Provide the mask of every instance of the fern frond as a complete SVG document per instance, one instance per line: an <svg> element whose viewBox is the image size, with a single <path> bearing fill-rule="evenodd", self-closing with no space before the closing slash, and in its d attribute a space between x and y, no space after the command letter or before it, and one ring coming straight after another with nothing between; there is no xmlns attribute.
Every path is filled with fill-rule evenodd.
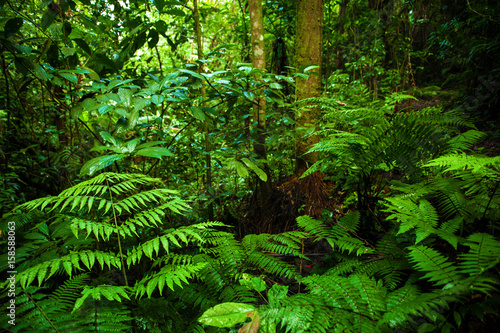
<svg viewBox="0 0 500 333"><path fill-rule="evenodd" d="M500 259L500 242L494 237L488 234L482 233L476 233L469 236L467 239L466 245L470 246L469 252L461 255L460 258L461 261L459 265L461 273L468 274L472 276L477 276L481 274L498 263Z"/></svg>
<svg viewBox="0 0 500 333"><path fill-rule="evenodd" d="M222 289L220 293L219 298L221 302L229 302L248 303L252 303L256 301L256 298L252 291L245 286L235 284L231 284L226 286Z"/></svg>
<svg viewBox="0 0 500 333"><path fill-rule="evenodd" d="M461 278L457 270L457 268L442 255L434 249L421 245L408 247L411 260L412 262L416 263L416 268L421 271L428 272L423 278L429 278L430 281L435 281L437 285L456 284Z"/></svg>
<svg viewBox="0 0 500 333"><path fill-rule="evenodd" d="M500 156L492 157L481 155L470 155L464 153L460 154L454 153L456 154L449 154L439 157L428 162L423 166L428 167L434 167L445 168L444 172L453 171L466 171L466 170L479 175L482 177L488 177L496 180L500 180L500 173L498 170L500 167Z"/></svg>
<svg viewBox="0 0 500 333"><path fill-rule="evenodd" d="M354 274L348 277L334 276L323 277L321 276L311 276L301 280L308 288L312 295L320 295L331 307L342 309L366 316L373 320L380 318L387 308L384 300L386 293L386 289L374 279L361 274Z"/></svg>
<svg viewBox="0 0 500 333"><path fill-rule="evenodd" d="M220 302L219 294L219 290L217 290L207 287L207 285L196 283L189 283L191 284L181 287L183 288L174 286L174 294L180 299L184 302L190 304L194 307L199 307L203 311L213 306L214 306Z"/></svg>
<svg viewBox="0 0 500 333"><path fill-rule="evenodd" d="M64 282L64 284L60 286L49 296L48 300L57 303L60 307L60 311L67 311L72 310L82 290L86 287L87 283L90 279L90 275L88 273L84 273L79 275L71 277L71 278Z"/></svg>
<svg viewBox="0 0 500 333"><path fill-rule="evenodd" d="M246 260L246 265L254 269L260 270L265 273L281 277L289 278L293 278L297 275L295 272L296 268L294 265L288 264L278 259L266 254L256 251L255 251L248 254L248 258Z"/></svg>
<svg viewBox="0 0 500 333"><path fill-rule="evenodd" d="M181 243L188 244L191 242L198 244L202 244L206 241L200 236L200 233L195 226L189 226L187 227L182 227L177 229L167 230L165 235L158 236L148 241L142 243L130 251L127 252L126 261L128 265L135 264L140 261L143 254L152 260L153 255L158 255L161 247L168 254L173 243L174 247L181 247Z"/></svg>
<svg viewBox="0 0 500 333"><path fill-rule="evenodd" d="M331 228L326 225L322 222L311 217L307 215L297 217L297 224L308 233L314 236L318 239L325 239L331 236Z"/></svg>
<svg viewBox="0 0 500 333"><path fill-rule="evenodd" d="M130 298L127 291L128 287L120 286L104 285L92 286L93 287L86 286L82 292L80 297L76 300L74 307L73 312L79 309L83 304L90 295L94 300L99 300L103 297L110 301L122 302L122 298L130 300Z"/></svg>
<svg viewBox="0 0 500 333"><path fill-rule="evenodd" d="M378 325L386 324L394 328L400 326L404 326L415 321L415 316L419 317L421 316L433 318L437 315L440 309L448 309L448 301L454 300L449 297L444 297L436 293L429 293L421 294L415 285L408 285L394 291L387 296L387 311Z"/></svg>
<svg viewBox="0 0 500 333"><path fill-rule="evenodd" d="M243 238L242 244L247 251L262 251L285 255L290 254L301 257L302 255L300 251L301 247L301 240L306 237L304 233L294 231L275 235L265 234L253 235L255 234L248 235Z"/></svg>
<svg viewBox="0 0 500 333"><path fill-rule="evenodd" d="M184 284L188 284L189 283L188 279L194 278L199 271L207 264L201 263L197 264L179 265L174 266L170 265L162 267L159 272L153 273L146 276L135 284L134 289L136 297L142 297L147 293L148 297L150 297L157 287L161 295L165 286L174 291L174 284L180 287Z"/></svg>
<svg viewBox="0 0 500 333"><path fill-rule="evenodd" d="M388 217L388 219L394 219L400 223L398 234L404 233L415 228L416 236L417 236L416 243L417 244L432 234L436 233L436 229L438 222L438 215L434 207L425 199L421 199L416 202L403 197L396 196L387 198L386 207L387 207L385 211L391 213Z"/></svg>
<svg viewBox="0 0 500 333"><path fill-rule="evenodd" d="M39 211L34 210L26 213L9 215L7 219L3 220L0 224L0 229L2 234L7 235L9 230L8 227L8 223L11 222L15 223L16 232L20 232L25 226L29 225L33 225L40 222L45 215L45 214Z"/></svg>
<svg viewBox="0 0 500 333"><path fill-rule="evenodd" d="M83 251L77 252L55 259L47 261L27 269L16 276L16 281L20 282L22 287L25 288L33 282L37 278L39 285L40 285L60 270L66 272L71 277L74 270L81 270L80 261L89 271L95 265L96 261L103 267L106 265L110 268L112 267L120 269L121 265L120 258L111 253L87 250Z"/></svg>
<svg viewBox="0 0 500 333"><path fill-rule="evenodd" d="M355 211L351 212L339 219L338 224L341 227L346 229L351 232L357 232L359 227L360 219L360 215L359 211Z"/></svg>

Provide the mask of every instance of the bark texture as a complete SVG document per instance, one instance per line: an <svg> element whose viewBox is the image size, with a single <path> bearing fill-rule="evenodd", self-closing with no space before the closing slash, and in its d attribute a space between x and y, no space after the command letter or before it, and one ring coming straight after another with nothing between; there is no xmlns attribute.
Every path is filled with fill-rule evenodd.
<svg viewBox="0 0 500 333"><path fill-rule="evenodd" d="M251 27L252 62L253 68L260 69L264 73L266 69L263 19L262 0L249 0L249 7ZM265 97L261 91L256 91L256 97L253 109L253 117L254 123L257 123L257 141L254 145L254 150L260 159L267 159L267 154L265 144L266 116L265 111L266 106ZM271 192L271 186L268 165L260 165L264 170L267 176L267 181L259 180L260 202L263 215L266 204ZM256 75L255 79L260 80L260 75Z"/></svg>
<svg viewBox="0 0 500 333"><path fill-rule="evenodd" d="M297 21L296 54L297 68L299 69L305 66L312 65L317 65L319 68L308 73L310 78L306 79L297 78L296 86L296 96L297 100L314 97L319 97L321 93L322 32L323 24L323 0L297 0ZM311 164L317 161L317 153L306 154L312 145L318 142L318 136L314 135L306 139L299 139L296 145L296 150L297 158L295 172L296 175L301 175L307 168ZM309 124L313 125L319 117L319 108L309 108L311 109L301 111L297 118L297 126L303 127ZM317 75L311 73L316 71Z"/></svg>

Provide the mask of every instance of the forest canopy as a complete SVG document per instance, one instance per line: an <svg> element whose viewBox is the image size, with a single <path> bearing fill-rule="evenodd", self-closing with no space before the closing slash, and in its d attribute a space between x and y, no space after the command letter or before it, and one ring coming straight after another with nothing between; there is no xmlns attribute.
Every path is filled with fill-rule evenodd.
<svg viewBox="0 0 500 333"><path fill-rule="evenodd" d="M8 332L418 332L490 332L498 325L500 240L498 236L500 208L499 92L500 82L500 2L492 0L233 0L80 0L0 0L0 270L1 328Z"/></svg>

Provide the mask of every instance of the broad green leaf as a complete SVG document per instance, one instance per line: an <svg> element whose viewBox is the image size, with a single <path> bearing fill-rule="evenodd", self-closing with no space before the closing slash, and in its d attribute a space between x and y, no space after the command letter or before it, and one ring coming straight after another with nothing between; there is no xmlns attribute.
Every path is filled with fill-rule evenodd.
<svg viewBox="0 0 500 333"><path fill-rule="evenodd" d="M101 136L104 140L109 142L116 146L117 144L117 143L114 137L110 134L104 131L101 131L100 134Z"/></svg>
<svg viewBox="0 0 500 333"><path fill-rule="evenodd" d="M166 10L165 13L168 14L176 16L186 16L185 12L180 9L173 8L173 9Z"/></svg>
<svg viewBox="0 0 500 333"><path fill-rule="evenodd" d="M4 35L6 39L18 32L18 31L21 27L22 26L24 21L21 17L17 17L9 19L5 25L4 31Z"/></svg>
<svg viewBox="0 0 500 333"><path fill-rule="evenodd" d="M47 73L43 67L38 64L33 64L34 66L34 73L36 77L44 81L46 81L50 79L53 75Z"/></svg>
<svg viewBox="0 0 500 333"><path fill-rule="evenodd" d="M160 159L164 156L173 156L173 155L168 149L160 147L148 147L140 150L136 152L136 155L146 156L148 157L152 157Z"/></svg>
<svg viewBox="0 0 500 333"><path fill-rule="evenodd" d="M242 163L238 161L236 161L236 168L237 172L240 177L247 177L248 175L248 171Z"/></svg>
<svg viewBox="0 0 500 333"><path fill-rule="evenodd" d="M156 22L155 21L154 26L158 32L164 36L165 36L166 31L168 30L168 26L167 25L163 20L160 20ZM156 5L156 0L155 3Z"/></svg>
<svg viewBox="0 0 500 333"><path fill-rule="evenodd" d="M100 76L93 70L87 67L83 66L81 66L81 68L88 71L88 76L94 81L100 81Z"/></svg>
<svg viewBox="0 0 500 333"><path fill-rule="evenodd" d="M43 30L46 30L53 22L58 12L55 12L48 9L43 15L41 21L40 25Z"/></svg>
<svg viewBox="0 0 500 333"><path fill-rule="evenodd" d="M191 109L193 113L193 116L197 119L201 121L204 121L206 119L206 115L204 113L201 108L194 106L192 106Z"/></svg>
<svg viewBox="0 0 500 333"><path fill-rule="evenodd" d="M242 160L247 166L249 168L256 173L259 178L263 181L266 182L267 180L267 174L261 169L247 158L243 158Z"/></svg>
<svg viewBox="0 0 500 333"><path fill-rule="evenodd" d="M255 97L255 96L252 92L246 91L244 91L243 94L248 100L253 101Z"/></svg>
<svg viewBox="0 0 500 333"><path fill-rule="evenodd" d="M275 92L271 90L264 90L265 93L267 98L276 103L280 106L283 106L284 104L283 97L279 95Z"/></svg>
<svg viewBox="0 0 500 333"><path fill-rule="evenodd" d="M75 48L66 47L62 47L61 50L64 56L67 57L71 56L75 54L76 50Z"/></svg>
<svg viewBox="0 0 500 333"><path fill-rule="evenodd" d="M150 48L154 48L157 44L159 40L159 36L158 32L154 29L152 29L149 31L148 38L148 47Z"/></svg>
<svg viewBox="0 0 500 333"><path fill-rule="evenodd" d="M85 40L78 38L76 38L72 40L86 53L90 55L92 52L88 44Z"/></svg>
<svg viewBox="0 0 500 333"><path fill-rule="evenodd" d="M284 88L278 83L274 82L270 84L270 88L275 89L280 89Z"/></svg>
<svg viewBox="0 0 500 333"><path fill-rule="evenodd" d="M101 107L98 110L99 114L103 115L113 110L113 106L109 105L105 105Z"/></svg>
<svg viewBox="0 0 500 333"><path fill-rule="evenodd" d="M205 78L200 74L196 72L190 70L184 69L178 69L178 71L183 73L190 74L192 76L202 80L205 80Z"/></svg>
<svg viewBox="0 0 500 333"><path fill-rule="evenodd" d="M227 302L229 303L225 303L219 304L211 308L204 312L202 316L200 317L199 322L212 326L221 327L231 327L239 323L246 321L248 313L254 311L255 307L249 304Z"/></svg>
<svg viewBox="0 0 500 333"><path fill-rule="evenodd" d="M165 5L165 1L163 0L155 0L154 3L154 4L160 13L162 12L163 8Z"/></svg>
<svg viewBox="0 0 500 333"><path fill-rule="evenodd" d="M78 82L78 80L76 76L72 74L68 73L63 73L59 72L58 74L64 78L72 83L77 84Z"/></svg>
<svg viewBox="0 0 500 333"><path fill-rule="evenodd" d="M258 292L263 292L265 289L266 291L266 284L262 278L260 277L253 277L251 281L253 288Z"/></svg>
<svg viewBox="0 0 500 333"><path fill-rule="evenodd" d="M153 95L151 98L151 102L155 104L156 105L160 104L164 101L164 97L161 95Z"/></svg>
<svg viewBox="0 0 500 333"><path fill-rule="evenodd" d="M82 176L87 175L91 175L98 171L103 169L115 162L123 158L126 155L120 154L112 154L114 155L109 155L98 157L95 158L87 162L82 168L80 172L81 177Z"/></svg>

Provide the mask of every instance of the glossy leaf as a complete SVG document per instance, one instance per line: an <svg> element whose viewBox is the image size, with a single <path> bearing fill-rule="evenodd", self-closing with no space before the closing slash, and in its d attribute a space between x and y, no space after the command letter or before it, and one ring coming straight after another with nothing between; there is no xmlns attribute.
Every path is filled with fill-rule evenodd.
<svg viewBox="0 0 500 333"><path fill-rule="evenodd" d="M114 155L109 155L97 157L87 162L82 168L80 172L80 175L84 176L85 175L92 175L96 172L105 168L115 162L123 158L126 155L120 154L112 154Z"/></svg>
<svg viewBox="0 0 500 333"><path fill-rule="evenodd" d="M136 155L158 158L158 159L162 159L163 156L173 156L173 155L168 149L160 147L147 147L149 148L144 148L136 152Z"/></svg>
<svg viewBox="0 0 500 333"><path fill-rule="evenodd" d="M246 321L248 313L254 311L255 307L249 304L228 302L217 305L209 309L203 313L199 320L200 322L211 326L222 327L231 327L239 323Z"/></svg>
<svg viewBox="0 0 500 333"><path fill-rule="evenodd" d="M248 167L249 168L256 173L259 178L263 181L267 181L267 174L261 169L247 158L243 158L242 160Z"/></svg>

